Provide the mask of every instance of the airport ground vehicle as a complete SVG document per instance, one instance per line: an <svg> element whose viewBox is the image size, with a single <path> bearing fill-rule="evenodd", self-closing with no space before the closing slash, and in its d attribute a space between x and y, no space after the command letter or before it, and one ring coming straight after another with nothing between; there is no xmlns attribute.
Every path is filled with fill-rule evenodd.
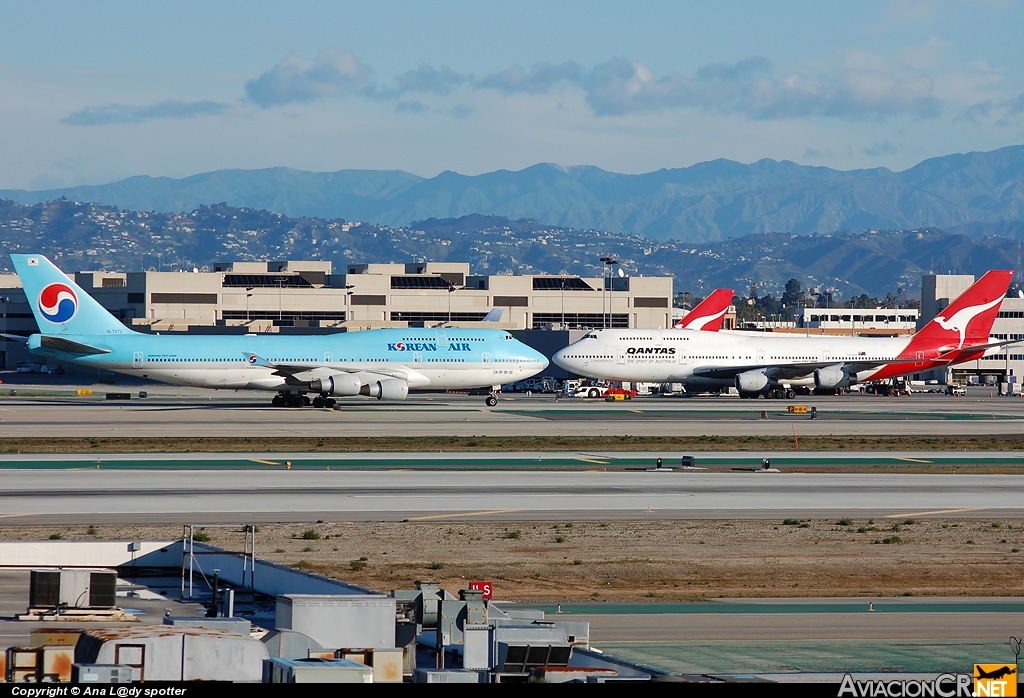
<svg viewBox="0 0 1024 698"><path fill-rule="evenodd" d="M958 397L967 395L967 391L966 387L957 385L947 385L944 392L947 395L957 396Z"/></svg>
<svg viewBox="0 0 1024 698"><path fill-rule="evenodd" d="M908 381L901 377L885 380L872 382L865 385L863 392L871 394L887 396L901 396L910 395L912 391Z"/></svg>

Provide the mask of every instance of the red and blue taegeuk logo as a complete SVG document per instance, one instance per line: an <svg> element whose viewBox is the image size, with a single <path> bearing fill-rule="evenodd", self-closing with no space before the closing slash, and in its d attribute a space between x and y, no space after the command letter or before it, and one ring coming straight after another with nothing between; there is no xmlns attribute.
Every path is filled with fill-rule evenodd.
<svg viewBox="0 0 1024 698"><path fill-rule="evenodd" d="M38 301L38 307L43 317L47 320L54 323L63 323L69 321L76 315L79 304L75 292L67 285L63 283L50 283L40 293Z"/></svg>

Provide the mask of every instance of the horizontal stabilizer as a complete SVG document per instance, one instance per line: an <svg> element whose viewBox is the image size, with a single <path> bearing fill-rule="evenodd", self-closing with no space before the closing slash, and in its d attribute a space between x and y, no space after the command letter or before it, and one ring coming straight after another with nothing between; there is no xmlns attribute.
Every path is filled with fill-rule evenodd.
<svg viewBox="0 0 1024 698"><path fill-rule="evenodd" d="M991 349L1003 347L1024 342L1024 340L1015 339L1017 340L1005 340L983 344L970 346L963 349L952 348L943 352L936 360L938 361L957 362L960 356L965 355L973 356Z"/></svg>
<svg viewBox="0 0 1024 698"><path fill-rule="evenodd" d="M43 335L40 339L40 346L44 348L56 350L71 354L83 355L109 354L111 350L104 348L98 348L71 340L64 337L53 335Z"/></svg>
<svg viewBox="0 0 1024 698"><path fill-rule="evenodd" d="M0 337L2 337L7 340L22 343L27 343L29 337L25 336L12 334L0 333Z"/></svg>

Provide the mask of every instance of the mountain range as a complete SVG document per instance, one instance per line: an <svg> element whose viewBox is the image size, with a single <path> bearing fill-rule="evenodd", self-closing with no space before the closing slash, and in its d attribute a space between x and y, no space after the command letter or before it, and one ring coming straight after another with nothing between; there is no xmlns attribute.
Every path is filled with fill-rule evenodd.
<svg viewBox="0 0 1024 698"><path fill-rule="evenodd" d="M900 173L883 168L844 171L767 159L749 164L720 159L687 167L634 175L609 172L596 167L538 164L519 171L501 170L471 177L448 171L428 179L402 171L348 170L326 173L305 172L281 167L257 170L221 170L179 179L139 176L108 184L39 191L0 190L0 198L29 205L65 197L71 201L92 202L137 211L182 212L217 203L276 212L290 217L359 220L395 228L426 219L453 219L474 214L533 220L542 225L640 235L654 241L710 242L768 232L804 234L855 231L939 228L977 235L991 233L1003 224L1024 221L1024 146L1012 146L993 151L949 155L926 160Z"/></svg>
<svg viewBox="0 0 1024 698"><path fill-rule="evenodd" d="M217 204L185 213L137 212L61 199L46 203L25 205L0 200L0 248L7 252L44 253L65 270L140 271L144 270L183 271L213 267L215 262L316 259L330 261L339 273L352 263L435 261L469 262L472 274L565 274L596 278L607 272L601 257L614 256L617 268L629 275L672 275L676 290L702 295L717 287L729 287L744 295L756 284L758 293L780 296L789 278L796 278L804 288L835 289L836 300L865 294L881 298L890 293L907 299L919 289L923 272L980 274L989 269L1019 269L1024 223L998 225L1001 235L974 236L931 229L820 235L760 233L713 243L654 242L641 236L544 225L532 220L473 215L454 219L427 219L402 228L319 218L291 218L275 212ZM0 271L11 270L8 256L0 256Z"/></svg>

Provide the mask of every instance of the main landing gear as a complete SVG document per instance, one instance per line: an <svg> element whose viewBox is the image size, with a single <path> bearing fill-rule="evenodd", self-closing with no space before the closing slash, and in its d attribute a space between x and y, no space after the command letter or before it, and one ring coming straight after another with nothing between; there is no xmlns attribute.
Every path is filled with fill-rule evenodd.
<svg viewBox="0 0 1024 698"><path fill-rule="evenodd" d="M322 408L333 408L337 402L333 398L326 396L318 395L311 401L307 395L294 393L278 393L272 400L273 407L290 407L297 408L312 405L313 407Z"/></svg>
<svg viewBox="0 0 1024 698"><path fill-rule="evenodd" d="M785 388L780 386L770 388L763 393L766 399L795 399L796 395L796 391L791 388ZM745 399L755 399L762 393L752 392L740 392L740 398Z"/></svg>

